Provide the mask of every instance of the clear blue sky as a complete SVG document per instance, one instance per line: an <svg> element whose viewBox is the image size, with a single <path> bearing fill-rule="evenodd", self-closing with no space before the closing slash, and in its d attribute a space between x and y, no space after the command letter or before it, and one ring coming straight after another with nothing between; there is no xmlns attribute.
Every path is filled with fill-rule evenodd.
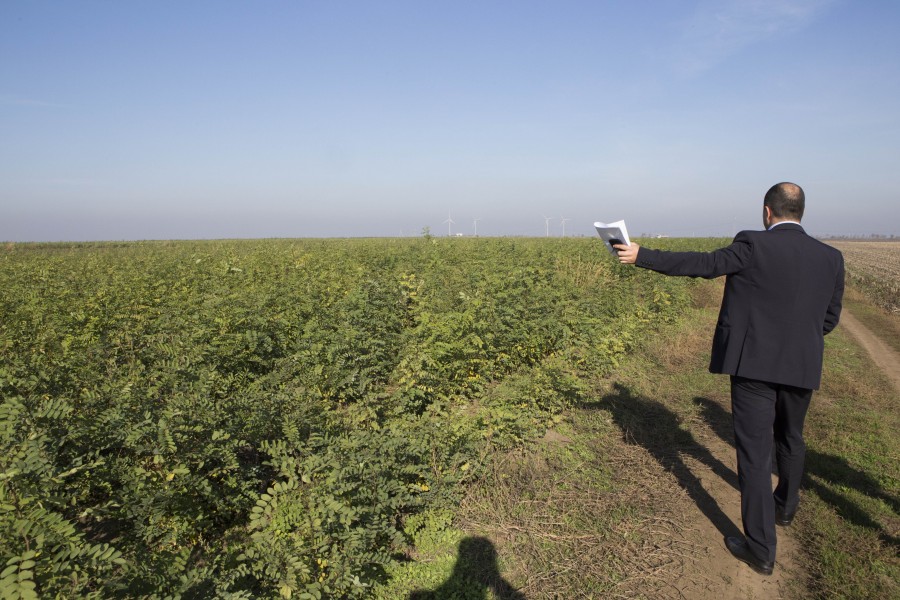
<svg viewBox="0 0 900 600"><path fill-rule="evenodd" d="M632 234L729 235L736 229L760 227L762 195L776 181L797 181L807 192L806 228L812 233L900 234L900 3L895 0L609 1L470 1L62 2L4 0L0 5L0 241L419 235L424 227L446 235L448 212L456 232L488 235L544 235L547 216L551 235L572 234L592 235L592 221L626 219Z"/></svg>

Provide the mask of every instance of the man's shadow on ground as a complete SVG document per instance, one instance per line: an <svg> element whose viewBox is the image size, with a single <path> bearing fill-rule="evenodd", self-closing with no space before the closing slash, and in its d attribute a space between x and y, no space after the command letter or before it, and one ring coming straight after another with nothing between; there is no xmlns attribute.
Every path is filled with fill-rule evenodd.
<svg viewBox="0 0 900 600"><path fill-rule="evenodd" d="M499 572L497 561L497 552L492 542L485 537L467 537L460 542L456 562L452 573L448 579L438 587L429 591L415 591L410 594L408 600L443 600L447 599L476 600L487 600L487 593L490 589L498 600L526 600L525 596L505 580Z"/></svg>
<svg viewBox="0 0 900 600"><path fill-rule="evenodd" d="M741 535L741 531L721 509L718 503L704 488L699 478L691 470L685 461L686 456L698 460L737 491L737 476L733 471L713 456L709 449L696 440L692 434L681 427L678 415L660 402L634 394L628 387L617 383L612 392L602 397L601 401L583 404L583 408L609 411L627 442L637 444L645 448L666 471L672 474L698 507L724 537Z"/></svg>
<svg viewBox="0 0 900 600"><path fill-rule="evenodd" d="M900 547L900 539L890 534L855 502L850 498L835 491L843 487L855 489L869 497L881 500L896 513L900 513L900 501L883 490L877 481L864 472L852 466L844 458L807 449L803 488L812 491L821 499L832 506L842 518L858 526L867 528L876 532L882 541L895 547ZM700 407L703 418L718 436L733 447L734 445L731 414L718 403L710 399L696 396L694 400ZM774 461L774 448L773 450L773 474L777 474L777 466Z"/></svg>

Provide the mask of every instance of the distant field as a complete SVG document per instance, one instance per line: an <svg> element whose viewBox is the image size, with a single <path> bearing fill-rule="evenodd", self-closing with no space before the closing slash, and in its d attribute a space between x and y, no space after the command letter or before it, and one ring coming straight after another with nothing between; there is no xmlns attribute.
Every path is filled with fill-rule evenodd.
<svg viewBox="0 0 900 600"><path fill-rule="evenodd" d="M845 258L848 282L879 305L892 312L900 312L900 241L829 241L828 244L840 250Z"/></svg>

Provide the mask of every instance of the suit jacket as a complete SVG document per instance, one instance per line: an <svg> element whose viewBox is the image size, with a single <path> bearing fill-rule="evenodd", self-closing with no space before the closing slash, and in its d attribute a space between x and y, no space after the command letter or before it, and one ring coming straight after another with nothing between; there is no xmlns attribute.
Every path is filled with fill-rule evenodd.
<svg viewBox="0 0 900 600"><path fill-rule="evenodd" d="M844 286L844 264L842 254L836 249L808 236L799 224L784 223L768 231L741 231L730 245L713 252L671 252L639 248L636 265L669 275L713 278L726 275L726 284L713 342L709 371L809 389L818 389L821 379L825 335L838 324Z"/></svg>

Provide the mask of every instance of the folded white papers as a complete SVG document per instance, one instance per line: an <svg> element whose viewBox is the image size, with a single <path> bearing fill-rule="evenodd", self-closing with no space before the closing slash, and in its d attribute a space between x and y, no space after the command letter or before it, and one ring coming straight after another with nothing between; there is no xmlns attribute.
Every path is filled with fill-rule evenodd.
<svg viewBox="0 0 900 600"><path fill-rule="evenodd" d="M624 220L620 220L612 223L595 222L594 225L600 237L612 255L618 256L617 251L611 246L614 244L623 244L630 245L630 241Z"/></svg>

